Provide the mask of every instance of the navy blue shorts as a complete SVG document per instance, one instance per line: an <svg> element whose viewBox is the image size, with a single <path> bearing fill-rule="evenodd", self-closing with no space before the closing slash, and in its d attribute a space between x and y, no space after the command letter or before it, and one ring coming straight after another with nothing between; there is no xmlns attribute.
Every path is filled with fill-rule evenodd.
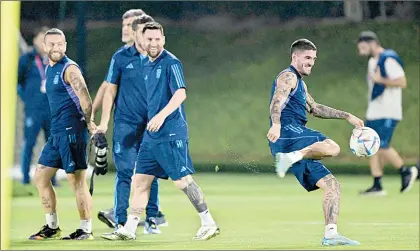
<svg viewBox="0 0 420 251"><path fill-rule="evenodd" d="M87 155L86 150L89 139L89 135L86 129L80 132L71 132L69 131L61 135L54 135L50 136L48 140L41 153L38 163L44 166L62 169L64 169L66 173L73 173L77 170L87 169Z"/></svg>
<svg viewBox="0 0 420 251"><path fill-rule="evenodd" d="M118 121L114 121L113 142L113 160L116 166L117 171L127 172L127 175L132 176L138 151L142 140L144 130L146 125L135 125L124 122Z"/></svg>
<svg viewBox="0 0 420 251"><path fill-rule="evenodd" d="M195 172L188 150L188 140L174 140L176 141L162 142L143 142L138 153L136 161L136 174L143 174L152 175L159 178L164 179L170 178L175 181L180 179Z"/></svg>
<svg viewBox="0 0 420 251"><path fill-rule="evenodd" d="M398 124L398 120L388 119L380 119L378 120L367 120L365 124L366 127L370 127L371 128L377 132L380 138L380 148L385 148L383 149L389 148L390 143L396 126Z"/></svg>
<svg viewBox="0 0 420 251"><path fill-rule="evenodd" d="M272 155L275 157L276 153L286 153L300 150L317 142L323 141L327 139L323 134L315 130L310 129L300 124L294 123L292 124L282 125L280 137L275 143L269 142ZM316 183L322 178L331 173L319 160L304 159L293 164L290 170L295 176L303 187L308 191L318 190Z"/></svg>

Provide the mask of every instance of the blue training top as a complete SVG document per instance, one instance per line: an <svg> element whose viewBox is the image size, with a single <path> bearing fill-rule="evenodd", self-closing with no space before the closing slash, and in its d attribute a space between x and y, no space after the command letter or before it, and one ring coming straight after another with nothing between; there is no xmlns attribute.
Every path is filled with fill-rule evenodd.
<svg viewBox="0 0 420 251"><path fill-rule="evenodd" d="M76 131L81 131L85 129L86 125L83 113L81 109L79 100L70 84L65 82L64 77L65 70L71 65L75 65L79 67L74 61L65 56L53 66L48 65L46 69L46 88L51 114L51 135L60 135L69 130Z"/></svg>
<svg viewBox="0 0 420 251"><path fill-rule="evenodd" d="M163 50L160 56L152 62L148 61L145 65L145 73L144 77L147 91L148 119L149 121L164 108L169 102L175 92L179 89L186 88L182 65L178 58L166 50ZM181 104L179 108L169 115L165 120L159 131L155 132L146 131L144 138L144 141L151 141L156 142L180 140L184 140L188 139L188 129L185 112L184 104Z"/></svg>

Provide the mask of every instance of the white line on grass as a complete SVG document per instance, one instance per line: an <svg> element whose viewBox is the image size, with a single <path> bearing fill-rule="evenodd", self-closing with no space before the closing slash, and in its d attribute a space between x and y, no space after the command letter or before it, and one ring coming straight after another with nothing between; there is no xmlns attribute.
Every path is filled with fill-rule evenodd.
<svg viewBox="0 0 420 251"><path fill-rule="evenodd" d="M350 222L346 223L340 223L340 225L361 225L380 226L409 226L418 227L419 225L419 223L407 222L408 223L400 222ZM275 224L284 225L319 225L326 224L323 222L310 222L312 221L304 222L286 222L282 221L284 222L279 222Z"/></svg>

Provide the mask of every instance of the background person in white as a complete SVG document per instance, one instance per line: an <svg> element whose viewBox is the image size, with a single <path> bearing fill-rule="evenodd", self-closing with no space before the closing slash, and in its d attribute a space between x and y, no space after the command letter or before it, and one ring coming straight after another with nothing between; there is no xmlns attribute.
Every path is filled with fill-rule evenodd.
<svg viewBox="0 0 420 251"><path fill-rule="evenodd" d="M386 195L386 191L382 189L381 180L383 173L383 168L386 163L391 163L395 168L400 170L402 181L400 192L406 192L411 188L417 177L418 171L416 167L406 167L403 160L396 150L389 145L395 128L397 124L402 118L402 89L406 87L407 83L402 61L396 52L390 49L384 49L381 45L375 33L370 31L364 31L359 35L358 48L360 56L369 56L367 80L369 89L368 96L368 106L365 125L373 129L378 133L381 143L379 152L370 158L370 166L371 172L374 178L374 183L372 187L359 193L362 195Z"/></svg>

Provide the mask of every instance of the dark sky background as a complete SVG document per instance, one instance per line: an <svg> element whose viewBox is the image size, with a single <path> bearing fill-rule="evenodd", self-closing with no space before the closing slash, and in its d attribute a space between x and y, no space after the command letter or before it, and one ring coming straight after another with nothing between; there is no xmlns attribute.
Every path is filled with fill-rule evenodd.
<svg viewBox="0 0 420 251"><path fill-rule="evenodd" d="M290 2L274 1L252 2L241 1L229 2L191 1L176 2L174 1L131 1L127 2L107 1L90 1L84 3L85 14L87 19L100 20L113 20L120 19L122 14L127 10L131 8L142 8L147 13L153 16L162 15L174 20L185 19L194 19L199 16L221 14L227 14L239 18L245 18L251 16L259 16L263 15L278 16L280 20L285 20L300 16L316 17L339 16L343 16L343 5L342 1L327 1L323 2L309 1ZM81 2L73 1L54 1L49 2L37 1L21 2L21 18L27 20L57 19L58 21L60 17L69 18L75 18L77 15L77 6Z"/></svg>

